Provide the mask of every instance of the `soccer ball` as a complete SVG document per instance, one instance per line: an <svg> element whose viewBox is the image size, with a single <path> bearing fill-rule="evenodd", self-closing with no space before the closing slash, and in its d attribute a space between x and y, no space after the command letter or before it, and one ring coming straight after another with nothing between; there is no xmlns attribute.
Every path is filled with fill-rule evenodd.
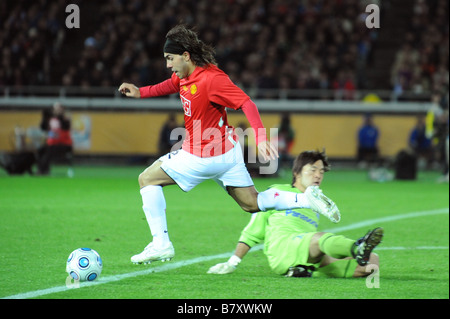
<svg viewBox="0 0 450 319"><path fill-rule="evenodd" d="M75 250L69 255L66 266L66 271L74 280L83 282L84 281L92 281L99 277L101 273L102 269L102 260L99 254L95 250L88 248L80 248Z"/></svg>

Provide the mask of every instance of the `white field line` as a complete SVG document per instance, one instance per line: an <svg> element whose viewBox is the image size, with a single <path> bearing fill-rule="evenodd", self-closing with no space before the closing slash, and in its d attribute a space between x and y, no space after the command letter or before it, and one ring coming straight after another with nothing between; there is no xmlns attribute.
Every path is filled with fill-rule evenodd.
<svg viewBox="0 0 450 319"><path fill-rule="evenodd" d="M0 298L2 299L25 299L38 297L54 293L61 292L80 287L85 287L99 285L148 274L162 272L198 263L216 259L230 257L235 251L209 256L203 256L187 260L176 262L172 262L155 267L133 272L116 275L104 276L92 282L83 282L76 285L66 285L21 293ZM449 208L443 208L434 210L408 213L378 218L355 223L349 225L323 230L325 232L331 232L335 233L350 230L366 227L371 225L384 223L399 220L418 217L445 214L449 214ZM377 250L397 250L420 249L448 249L448 247L440 246L422 246L418 247L378 247ZM256 245L250 252L261 250L264 245Z"/></svg>
<svg viewBox="0 0 450 319"><path fill-rule="evenodd" d="M447 246L426 246L408 247L395 246L393 247L379 247L375 248L379 251L382 250L447 250L450 248Z"/></svg>

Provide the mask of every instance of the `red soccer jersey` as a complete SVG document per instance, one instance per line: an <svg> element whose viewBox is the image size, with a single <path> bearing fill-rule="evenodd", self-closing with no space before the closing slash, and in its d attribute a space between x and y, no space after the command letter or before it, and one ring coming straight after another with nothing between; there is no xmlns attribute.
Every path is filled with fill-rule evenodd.
<svg viewBox="0 0 450 319"><path fill-rule="evenodd" d="M228 124L226 108L239 109L246 101L251 98L235 85L224 72L214 65L210 65L207 67L196 67L193 73L188 77L180 79L173 73L169 83L166 82L165 89L151 91L152 86L140 88L141 97L148 97L179 92L184 112L186 135L182 148L186 151L197 156L204 157L209 157L223 154L235 146L237 138L234 132L234 128ZM172 83L173 88L170 87Z"/></svg>

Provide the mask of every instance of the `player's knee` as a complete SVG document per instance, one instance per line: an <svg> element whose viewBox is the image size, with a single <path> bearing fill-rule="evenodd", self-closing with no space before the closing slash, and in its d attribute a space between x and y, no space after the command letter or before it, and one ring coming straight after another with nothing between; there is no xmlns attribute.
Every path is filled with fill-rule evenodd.
<svg viewBox="0 0 450 319"><path fill-rule="evenodd" d="M242 198L238 199L237 198L237 202L242 209L246 212L251 213L259 212L260 210L257 203L256 196L249 196L242 200Z"/></svg>
<svg viewBox="0 0 450 319"><path fill-rule="evenodd" d="M146 186L148 181L147 175L146 175L145 171L140 174L139 175L138 180L140 187Z"/></svg>
<svg viewBox="0 0 450 319"><path fill-rule="evenodd" d="M150 167L146 169L139 175L138 180L139 184L141 188L145 186L152 185L154 185L153 180L154 180L151 167Z"/></svg>
<svg viewBox="0 0 450 319"><path fill-rule="evenodd" d="M319 243L320 238L326 233L324 232L319 232L315 234L314 234L311 238L309 246L309 255L308 262L312 262L315 263L320 261L320 260L325 254L321 251Z"/></svg>
<svg viewBox="0 0 450 319"><path fill-rule="evenodd" d="M232 196L238 205L246 212L253 213L261 211L258 206L257 199L258 193L254 187L246 187L244 188L227 186L227 190L230 196Z"/></svg>
<svg viewBox="0 0 450 319"><path fill-rule="evenodd" d="M257 203L253 203L247 202L249 203L240 203L240 207L246 212L250 213L254 213L260 211L260 210L257 205Z"/></svg>
<svg viewBox="0 0 450 319"><path fill-rule="evenodd" d="M141 188L146 186L153 185L157 185L162 186L171 185L175 184L175 181L161 169L161 161L157 161L146 169L140 174L138 178L139 184Z"/></svg>
<svg viewBox="0 0 450 319"><path fill-rule="evenodd" d="M155 176L161 164L160 162L156 161L151 166L147 168L139 175L138 180L139 184L141 188L145 186L152 185L157 185L157 178L155 178Z"/></svg>
<svg viewBox="0 0 450 319"><path fill-rule="evenodd" d="M326 234L325 232L317 232L311 237L310 244L310 249L319 250L320 252L320 248L319 241L322 236Z"/></svg>

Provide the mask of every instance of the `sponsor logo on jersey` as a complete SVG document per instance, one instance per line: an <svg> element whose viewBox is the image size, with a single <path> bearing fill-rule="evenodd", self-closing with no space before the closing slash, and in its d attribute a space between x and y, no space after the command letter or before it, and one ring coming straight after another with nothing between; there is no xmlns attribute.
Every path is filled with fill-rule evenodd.
<svg viewBox="0 0 450 319"><path fill-rule="evenodd" d="M299 218L304 221L316 227L317 229L318 225L317 222L314 220L298 212L296 212L292 210L286 210L285 214L286 216L290 216Z"/></svg>
<svg viewBox="0 0 450 319"><path fill-rule="evenodd" d="M194 84L193 84L190 89L190 93L193 95L196 94L197 90L198 90L196 85Z"/></svg>
<svg viewBox="0 0 450 319"><path fill-rule="evenodd" d="M183 106L184 112L186 116L191 116L191 101L187 99L183 96L180 94L181 101Z"/></svg>

